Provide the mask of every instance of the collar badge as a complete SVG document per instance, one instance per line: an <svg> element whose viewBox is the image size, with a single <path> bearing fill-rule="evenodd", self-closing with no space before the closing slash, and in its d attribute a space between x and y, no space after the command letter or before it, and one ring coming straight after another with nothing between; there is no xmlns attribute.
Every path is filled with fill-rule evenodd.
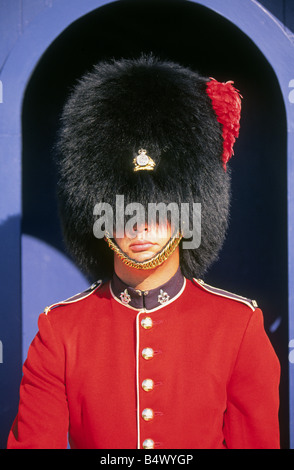
<svg viewBox="0 0 294 470"><path fill-rule="evenodd" d="M128 292L126 288L123 293L122 291L120 294L120 298L122 302L122 303L127 305L131 300L131 297Z"/></svg>
<svg viewBox="0 0 294 470"><path fill-rule="evenodd" d="M170 298L170 296L165 292L161 289L160 290L160 294L158 296L158 302L161 304L163 304L167 302Z"/></svg>

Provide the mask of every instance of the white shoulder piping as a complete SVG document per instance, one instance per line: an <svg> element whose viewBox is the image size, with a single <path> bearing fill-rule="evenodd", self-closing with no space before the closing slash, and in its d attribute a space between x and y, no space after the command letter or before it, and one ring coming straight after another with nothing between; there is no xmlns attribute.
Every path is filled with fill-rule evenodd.
<svg viewBox="0 0 294 470"><path fill-rule="evenodd" d="M84 291L73 296L65 300L58 302L52 304L44 309L44 313L47 315L50 310L60 305L60 306L78 302L88 297L94 293L102 284L102 283L101 279L92 284L89 288Z"/></svg>
<svg viewBox="0 0 294 470"><path fill-rule="evenodd" d="M222 297L241 302L247 305L248 306L254 311L258 306L257 302L241 296L215 287L207 284L202 280L200 279L193 278L193 281L197 283L197 284L208 292Z"/></svg>

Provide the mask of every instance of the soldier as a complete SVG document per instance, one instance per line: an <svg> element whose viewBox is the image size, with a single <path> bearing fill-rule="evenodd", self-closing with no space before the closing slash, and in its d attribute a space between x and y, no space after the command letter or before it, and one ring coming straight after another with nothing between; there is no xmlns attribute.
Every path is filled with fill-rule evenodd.
<svg viewBox="0 0 294 470"><path fill-rule="evenodd" d="M264 330L262 313L256 302L207 285L202 279L207 269L217 257L226 235L230 198L230 173L227 167L239 129L241 98L231 82L223 83L203 77L187 68L148 55L135 60L122 60L100 63L80 80L66 103L58 144L60 213L67 247L82 270L98 280L85 292L49 307L39 316L39 330L29 349L21 385L19 410L9 435L8 448L66 448L68 440L72 448L129 449L172 449L279 448L278 395L280 369L279 362ZM151 205L160 203L166 209L170 203L177 217L169 210L164 222L157 217L147 220ZM135 221L130 219L130 207L143 209ZM124 207L116 205L123 196Z"/></svg>

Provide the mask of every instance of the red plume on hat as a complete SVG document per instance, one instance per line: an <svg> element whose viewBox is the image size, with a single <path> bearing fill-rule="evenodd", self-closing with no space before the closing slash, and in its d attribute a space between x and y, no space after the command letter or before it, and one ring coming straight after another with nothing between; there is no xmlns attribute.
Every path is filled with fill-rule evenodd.
<svg viewBox="0 0 294 470"><path fill-rule="evenodd" d="M234 153L233 148L235 141L239 134L240 125L241 103L241 99L242 97L237 89L233 85L234 81L230 81L223 83L221 83L212 78L207 84L207 93L212 101L212 105L217 117L218 122L222 125L223 149L222 160L225 171L227 163Z"/></svg>

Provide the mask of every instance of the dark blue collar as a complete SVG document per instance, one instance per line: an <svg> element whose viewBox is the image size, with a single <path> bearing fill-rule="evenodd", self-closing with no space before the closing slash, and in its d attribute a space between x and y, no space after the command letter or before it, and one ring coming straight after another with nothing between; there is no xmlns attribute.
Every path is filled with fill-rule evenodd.
<svg viewBox="0 0 294 470"><path fill-rule="evenodd" d="M174 276L162 285L154 289L142 291L129 286L125 283L114 273L111 283L111 289L113 294L122 304L131 306L136 309L142 309L151 310L157 307L164 305L174 298L180 292L184 285L185 279L179 267Z"/></svg>

